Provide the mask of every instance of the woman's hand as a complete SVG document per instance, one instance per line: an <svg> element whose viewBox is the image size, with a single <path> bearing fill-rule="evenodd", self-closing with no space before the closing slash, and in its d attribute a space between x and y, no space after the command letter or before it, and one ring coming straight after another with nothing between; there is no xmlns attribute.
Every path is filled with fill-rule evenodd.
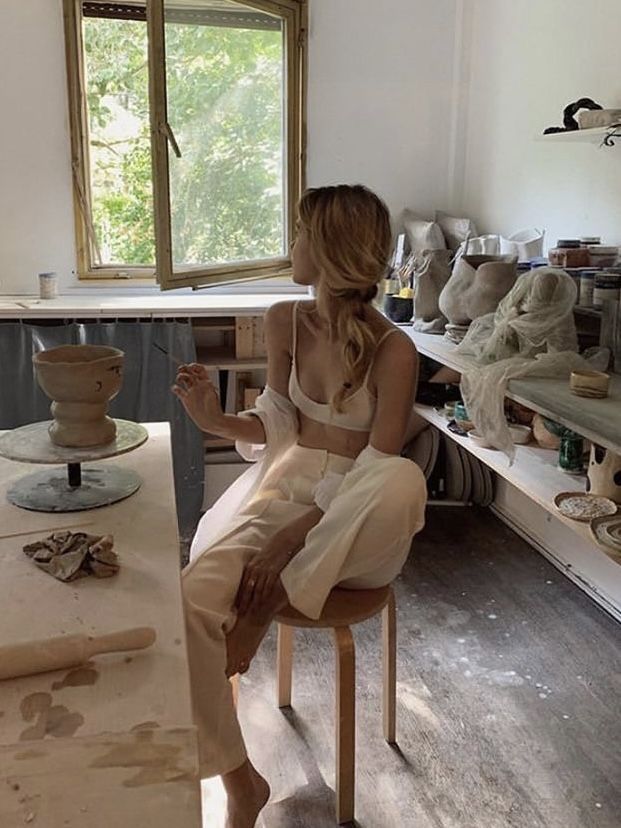
<svg viewBox="0 0 621 828"><path fill-rule="evenodd" d="M268 606L281 572L298 552L303 548L308 532L319 522L323 515L322 510L316 506L309 507L308 511L283 527L267 541L266 546L247 563L242 576L235 603L239 614L244 615L250 611L259 613Z"/></svg>
<svg viewBox="0 0 621 828"><path fill-rule="evenodd" d="M236 603L237 610L239 615L244 615L250 612L259 613L268 603L281 572L291 559L295 548L276 536L269 540L265 548L257 554L246 564L237 594Z"/></svg>
<svg viewBox="0 0 621 828"><path fill-rule="evenodd" d="M182 403L187 413L199 428L204 431L216 431L221 424L224 417L218 393L209 378L207 369L201 365L194 363L179 366L175 382L172 391Z"/></svg>

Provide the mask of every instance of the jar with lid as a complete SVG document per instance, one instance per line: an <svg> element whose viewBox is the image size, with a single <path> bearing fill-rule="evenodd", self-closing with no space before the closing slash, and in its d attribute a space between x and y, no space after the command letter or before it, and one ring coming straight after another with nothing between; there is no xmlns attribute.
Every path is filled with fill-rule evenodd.
<svg viewBox="0 0 621 828"><path fill-rule="evenodd" d="M583 461L584 448L583 437L575 432L568 429L564 429L561 435L561 439L558 462L560 469L569 474L581 474L584 469L584 459Z"/></svg>
<svg viewBox="0 0 621 828"><path fill-rule="evenodd" d="M590 266L590 256L588 247L581 247L580 239L558 239L556 247L549 250L548 257L550 265L565 268L581 268Z"/></svg>
<svg viewBox="0 0 621 828"><path fill-rule="evenodd" d="M589 308L593 306L593 302L594 286L596 271L592 270L582 270L580 278L580 285L578 306Z"/></svg>
<svg viewBox="0 0 621 828"><path fill-rule="evenodd" d="M605 301L611 300L618 302L621 294L621 276L615 273L605 272L595 274L592 302L594 308L602 308Z"/></svg>
<svg viewBox="0 0 621 828"><path fill-rule="evenodd" d="M591 267L607 268L615 265L619 255L619 248L614 246L591 245L587 249L589 254L590 264Z"/></svg>

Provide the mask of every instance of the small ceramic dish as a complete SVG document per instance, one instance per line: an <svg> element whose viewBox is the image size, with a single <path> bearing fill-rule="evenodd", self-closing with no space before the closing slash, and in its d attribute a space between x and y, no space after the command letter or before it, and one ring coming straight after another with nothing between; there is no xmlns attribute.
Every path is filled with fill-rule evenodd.
<svg viewBox="0 0 621 828"><path fill-rule="evenodd" d="M492 448L491 444L487 441L485 437L475 430L471 430L468 435L470 440L476 445L481 448Z"/></svg>
<svg viewBox="0 0 621 828"><path fill-rule="evenodd" d="M554 499L555 505L564 516L582 522L591 523L592 519L615 515L617 511L617 504L605 497L575 491L559 493Z"/></svg>
<svg viewBox="0 0 621 828"><path fill-rule="evenodd" d="M530 441L532 432L531 427L520 425L509 425L509 430L514 444L526 444Z"/></svg>
<svg viewBox="0 0 621 828"><path fill-rule="evenodd" d="M610 378L607 373L596 371L573 371L570 376L570 389L573 394L583 397L600 399L608 396L608 391Z"/></svg>
<svg viewBox="0 0 621 828"><path fill-rule="evenodd" d="M590 525L591 532L596 540L621 556L621 515L617 515L598 517L591 520Z"/></svg>

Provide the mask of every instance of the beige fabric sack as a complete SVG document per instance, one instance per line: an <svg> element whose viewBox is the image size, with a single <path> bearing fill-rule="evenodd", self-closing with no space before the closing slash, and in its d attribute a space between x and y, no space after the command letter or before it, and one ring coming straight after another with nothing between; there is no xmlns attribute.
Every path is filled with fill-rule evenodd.
<svg viewBox="0 0 621 828"><path fill-rule="evenodd" d="M431 332L443 332L446 321L439 309L439 296L451 276L450 261L451 252L447 250L426 250L416 257L413 274L414 299L413 304L413 326L415 330L431 333Z"/></svg>
<svg viewBox="0 0 621 828"><path fill-rule="evenodd" d="M403 212L402 220L404 229L406 233L411 253L419 253L430 250L442 250L446 249L446 242L440 226L435 222L420 218L416 213L411 210L407 209Z"/></svg>

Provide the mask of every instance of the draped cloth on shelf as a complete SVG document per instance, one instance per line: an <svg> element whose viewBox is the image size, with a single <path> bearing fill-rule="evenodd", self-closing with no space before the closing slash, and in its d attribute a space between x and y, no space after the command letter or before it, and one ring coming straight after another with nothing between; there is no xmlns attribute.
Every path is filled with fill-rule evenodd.
<svg viewBox="0 0 621 828"><path fill-rule="evenodd" d="M186 542L191 539L202 508L204 476L204 452L202 435L186 415L177 399L169 392L175 376L175 364L155 347L156 343L177 359L184 362L196 361L196 353L191 324L187 321L144 321L124 320L109 322L55 322L50 320L45 324L31 324L27 322L0 322L0 429L11 429L34 422L50 419L50 401L39 387L33 372L32 355L41 350L68 344L110 345L122 349L125 354L123 385L118 395L110 404L110 416L140 422L168 421L170 425L177 512L181 539Z"/></svg>

